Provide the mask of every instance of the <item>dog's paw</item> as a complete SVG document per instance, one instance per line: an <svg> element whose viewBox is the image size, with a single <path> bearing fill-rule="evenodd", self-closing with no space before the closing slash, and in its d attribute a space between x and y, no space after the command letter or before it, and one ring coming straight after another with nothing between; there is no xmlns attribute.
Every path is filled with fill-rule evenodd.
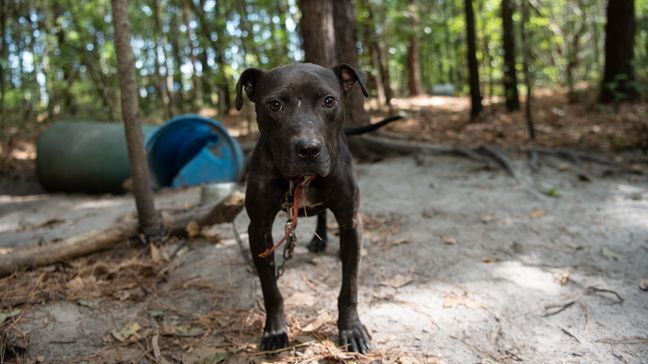
<svg viewBox="0 0 648 364"><path fill-rule="evenodd" d="M352 352L357 352L363 354L368 353L371 348L370 342L369 335L365 327L360 323L352 325L347 329L341 329L339 332L340 340L340 344L345 347L347 351Z"/></svg>
<svg viewBox="0 0 648 364"><path fill-rule="evenodd" d="M309 242L308 249L309 251L315 253L319 253L325 251L327 246L327 239L321 239L317 236L314 236L310 243Z"/></svg>
<svg viewBox="0 0 648 364"><path fill-rule="evenodd" d="M264 332L260 345L260 350L265 351L274 350L288 347L288 335L286 329L278 331Z"/></svg>

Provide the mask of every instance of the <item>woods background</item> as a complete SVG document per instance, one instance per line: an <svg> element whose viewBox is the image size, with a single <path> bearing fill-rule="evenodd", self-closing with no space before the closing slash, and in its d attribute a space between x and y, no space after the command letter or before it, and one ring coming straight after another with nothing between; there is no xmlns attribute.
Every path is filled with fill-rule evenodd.
<svg viewBox="0 0 648 364"><path fill-rule="evenodd" d="M245 67L271 68L288 62L310 61L308 44L314 44L313 53L330 47L316 39L330 37L343 44L340 34L350 24L355 27L357 63L369 76L370 90L382 106L389 106L393 97L431 93L434 85L452 85L457 96L470 93L471 25L474 30L474 74L480 94L472 96L474 101L507 99L508 110L519 109L519 95L526 95L524 61L528 66L528 81L537 89L565 88L570 102L584 101L584 89L601 86L606 60L606 24L613 26L607 31L613 49L608 63L618 69L610 73L601 97L604 102L640 96L648 79L648 0L600 0L408 0L308 1L286 0L270 1L218 0L134 0L129 3L141 112L147 121L159 121L180 113L195 112L202 107L215 107L221 116L231 111L235 81ZM68 0L2 0L0 19L0 98L2 127L23 125L29 122L62 119L120 120L117 67L109 0L76 1ZM315 54L317 63L330 63L325 55ZM609 4L612 14L609 20L605 13ZM353 53L354 47L337 52ZM522 19L526 8L528 19Z"/></svg>

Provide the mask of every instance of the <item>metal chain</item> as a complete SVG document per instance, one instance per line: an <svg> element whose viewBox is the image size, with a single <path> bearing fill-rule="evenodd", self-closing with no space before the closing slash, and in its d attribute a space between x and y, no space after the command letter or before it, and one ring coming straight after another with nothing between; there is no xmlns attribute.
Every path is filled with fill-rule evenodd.
<svg viewBox="0 0 648 364"><path fill-rule="evenodd" d="M280 278L285 273L285 265L288 260L292 259L295 246L297 241L295 232L292 228L293 212L295 182L291 179L288 191L286 192L285 199L283 206L287 212L288 216L285 226L286 241L282 255L283 259L280 265L277 267L275 275L276 279Z"/></svg>

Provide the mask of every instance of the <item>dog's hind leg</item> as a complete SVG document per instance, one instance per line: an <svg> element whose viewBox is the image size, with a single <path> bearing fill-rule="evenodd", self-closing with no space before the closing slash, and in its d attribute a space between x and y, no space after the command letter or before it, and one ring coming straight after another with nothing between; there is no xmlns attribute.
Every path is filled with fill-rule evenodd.
<svg viewBox="0 0 648 364"><path fill-rule="evenodd" d="M308 246L309 251L316 253L325 251L327 244L328 240L327 233L327 215L326 210L321 213L317 215L317 221L316 230L314 235L311 241Z"/></svg>

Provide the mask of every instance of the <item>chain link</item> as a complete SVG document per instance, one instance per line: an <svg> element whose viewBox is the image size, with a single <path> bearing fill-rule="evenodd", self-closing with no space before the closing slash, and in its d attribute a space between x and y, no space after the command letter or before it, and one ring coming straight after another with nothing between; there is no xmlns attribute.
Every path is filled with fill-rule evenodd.
<svg viewBox="0 0 648 364"><path fill-rule="evenodd" d="M292 259L297 240L295 230L294 232L292 224L293 218L293 211L295 182L291 180L288 191L286 193L283 206L288 215L284 230L286 236L286 240L282 256L283 258L281 264L277 267L275 275L277 280L285 273L285 265L287 261Z"/></svg>

